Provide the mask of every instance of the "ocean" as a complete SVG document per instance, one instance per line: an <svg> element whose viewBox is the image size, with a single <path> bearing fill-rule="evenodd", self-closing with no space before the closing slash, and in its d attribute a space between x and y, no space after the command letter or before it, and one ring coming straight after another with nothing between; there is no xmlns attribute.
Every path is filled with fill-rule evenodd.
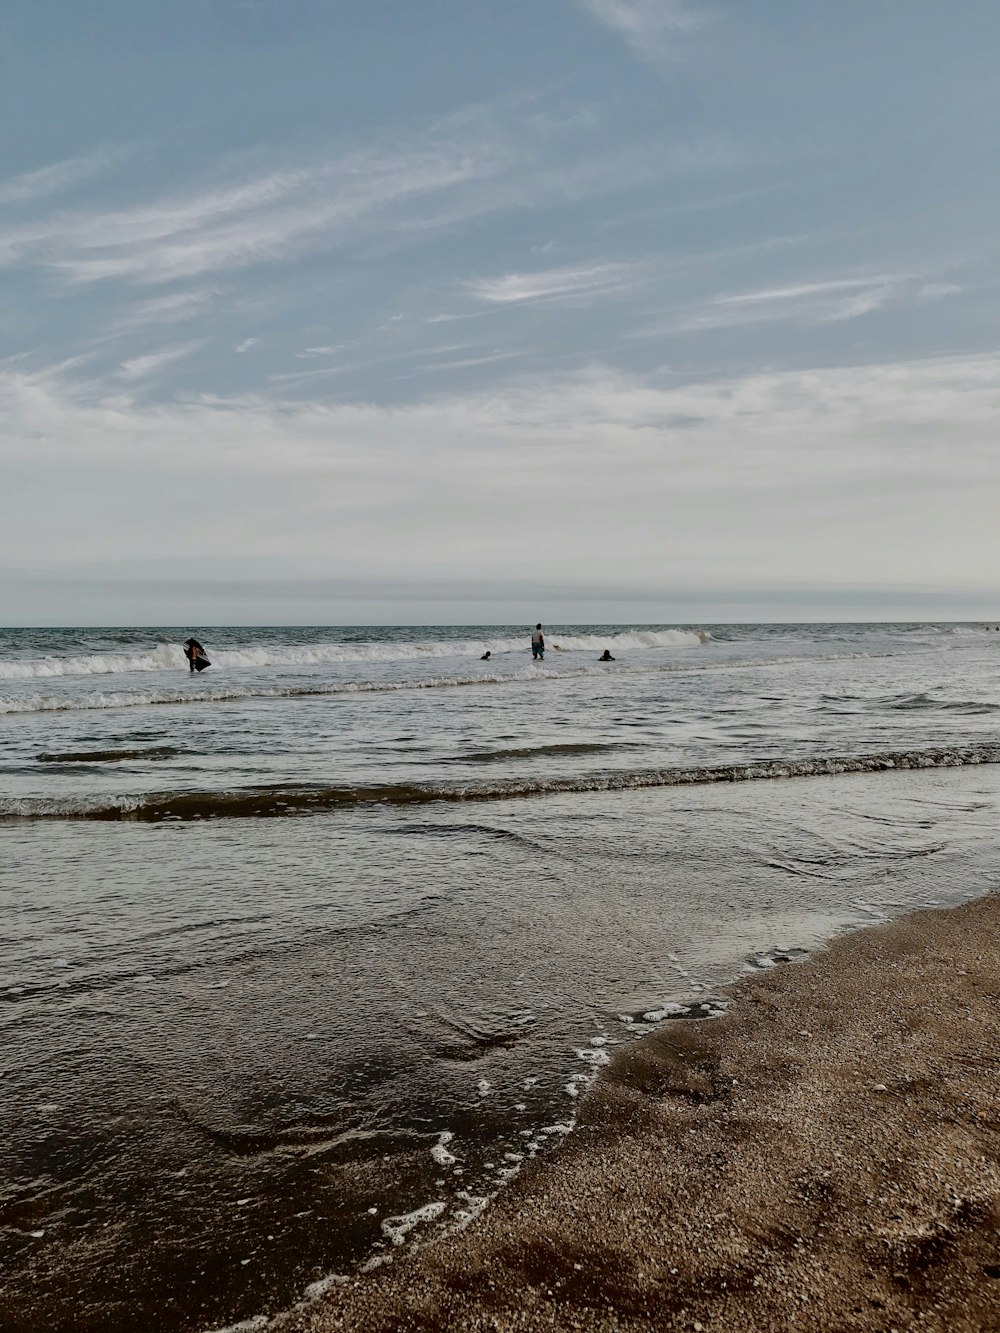
<svg viewBox="0 0 1000 1333"><path fill-rule="evenodd" d="M548 626L545 661L532 662L528 627L173 628L0 630L0 1232L0 1310L16 1330L208 1330L258 1320L446 1228L464 1225L529 1162L573 1131L576 1106L616 1045L647 1033L666 1016L709 1018L726 1007L721 988L746 969L788 965L840 932L924 906L954 903L996 887L1000 844L1000 632L977 624ZM205 645L212 668L190 675L181 646L191 633Z"/></svg>

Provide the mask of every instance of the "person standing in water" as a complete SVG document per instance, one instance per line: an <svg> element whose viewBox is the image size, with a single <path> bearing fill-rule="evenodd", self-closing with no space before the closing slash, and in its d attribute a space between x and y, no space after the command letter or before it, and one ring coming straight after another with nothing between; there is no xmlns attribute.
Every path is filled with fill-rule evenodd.
<svg viewBox="0 0 1000 1333"><path fill-rule="evenodd" d="M545 643L541 623L538 623L532 633L531 640L531 649L533 659L544 659Z"/></svg>
<svg viewBox="0 0 1000 1333"><path fill-rule="evenodd" d="M185 642L184 653L189 662L189 669L191 673L202 670L211 665L203 647L196 639L190 638Z"/></svg>

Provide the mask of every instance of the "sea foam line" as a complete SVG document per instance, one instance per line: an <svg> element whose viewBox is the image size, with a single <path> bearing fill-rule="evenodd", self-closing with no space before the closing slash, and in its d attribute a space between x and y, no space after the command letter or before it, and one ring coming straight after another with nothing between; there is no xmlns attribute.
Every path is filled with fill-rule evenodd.
<svg viewBox="0 0 1000 1333"><path fill-rule="evenodd" d="M1000 763L1000 745L977 746L849 756L822 756L735 765L619 772L464 784L397 784L302 788L258 788L233 791L163 792L99 799L7 798L0 801L0 820L49 819L157 822L236 818L267 818L324 813L368 804L409 805L437 802L482 802L565 793L636 790L648 788L963 766Z"/></svg>

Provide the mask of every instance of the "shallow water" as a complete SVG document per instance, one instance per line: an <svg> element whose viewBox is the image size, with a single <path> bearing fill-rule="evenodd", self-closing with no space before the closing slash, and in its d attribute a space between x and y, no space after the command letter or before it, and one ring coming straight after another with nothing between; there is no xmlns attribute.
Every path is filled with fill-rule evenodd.
<svg viewBox="0 0 1000 1333"><path fill-rule="evenodd" d="M716 1012L718 988L745 968L810 948L840 930L920 906L957 901L995 886L1000 769L990 763L805 777L830 760L906 754L913 764L991 759L1000 644L981 632L933 628L752 628L622 646L602 630L540 671L518 659L502 679L443 688L427 680L471 678L495 632L372 631L373 645L321 630L298 648L356 654L292 666L296 694L258 694L293 687L277 665L226 667L225 651L264 654L304 631L233 631L243 647L210 651L217 680L137 665L139 631L51 631L44 643L8 639L0 695L20 708L3 717L0 1021L3 1033L0 1171L0 1220L7 1257L0 1298L17 1328L204 1329L291 1303L312 1283L462 1217L571 1125L574 1107L610 1046L648 1028L644 1014ZM61 708L22 708L43 679L58 686ZM736 783L706 779L756 770L803 775ZM128 659L121 671L76 670L88 657ZM609 669L592 661L606 642L620 659ZM331 691L392 678L393 689ZM142 702L173 689L185 706ZM261 816L236 799L267 794ZM643 786L697 775L698 785ZM430 1204L437 1216L399 1221Z"/></svg>
<svg viewBox="0 0 1000 1333"><path fill-rule="evenodd" d="M373 797L536 794L561 785L579 789L638 784L706 768L769 761L808 767L813 759L994 744L1000 700L1000 635L967 626L755 626L641 629L570 627L551 631L546 659L537 664L512 629L240 630L200 631L214 658L210 670L190 676L178 645L183 631L0 631L0 715L3 725L0 816L125 812L167 797L166 814L245 814L236 798L250 794L284 795L310 793L316 805ZM613 647L616 662L597 662L602 644ZM172 811L168 801L191 796L198 798Z"/></svg>

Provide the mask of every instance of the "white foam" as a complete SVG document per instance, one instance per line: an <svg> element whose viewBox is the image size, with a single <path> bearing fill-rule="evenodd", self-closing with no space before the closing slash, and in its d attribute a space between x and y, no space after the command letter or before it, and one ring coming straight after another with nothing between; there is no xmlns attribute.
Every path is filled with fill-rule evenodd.
<svg viewBox="0 0 1000 1333"><path fill-rule="evenodd" d="M446 1205L444 1201L436 1201L427 1204L407 1214L384 1219L381 1224L383 1233L395 1247L403 1244L407 1235L416 1227L423 1223L436 1220L444 1212Z"/></svg>
<svg viewBox="0 0 1000 1333"><path fill-rule="evenodd" d="M658 1023L671 1016L684 1012L684 1006L676 1003L668 1002L658 1009L645 1012L642 1016L643 1020L649 1023Z"/></svg>
<svg viewBox="0 0 1000 1333"><path fill-rule="evenodd" d="M568 1120L556 1122L550 1125L541 1127L538 1132L546 1136L559 1135L566 1135L573 1131L576 1123L575 1116Z"/></svg>
<svg viewBox="0 0 1000 1333"><path fill-rule="evenodd" d="M558 651L600 651L607 647L621 649L680 648L700 646L711 637L707 631L667 630L641 630L637 629L611 634L563 635L555 631L549 635L549 646ZM521 646L519 639L515 645Z"/></svg>
<svg viewBox="0 0 1000 1333"><path fill-rule="evenodd" d="M57 677L159 670L189 669L181 646L162 644L146 652L127 654L116 653L63 657L48 656L41 658L0 662L0 679L16 680L53 678Z"/></svg>
<svg viewBox="0 0 1000 1333"><path fill-rule="evenodd" d="M376 1254L371 1257L361 1265L359 1271L365 1273L373 1271L383 1266L390 1265L393 1261L395 1257L391 1254Z"/></svg>
<svg viewBox="0 0 1000 1333"><path fill-rule="evenodd" d="M457 1160L456 1156L448 1151L446 1145L454 1139L454 1135L452 1131L445 1130L440 1133L437 1142L430 1150L432 1158L441 1166L453 1165Z"/></svg>
<svg viewBox="0 0 1000 1333"><path fill-rule="evenodd" d="M467 1205L455 1213L453 1231L461 1231L467 1228L486 1208L494 1195L473 1195L461 1190L456 1197Z"/></svg>
<svg viewBox="0 0 1000 1333"><path fill-rule="evenodd" d="M267 1316L257 1315L230 1325L210 1330L209 1333L256 1333L270 1327L271 1321Z"/></svg>
<svg viewBox="0 0 1000 1333"><path fill-rule="evenodd" d="M303 1292L303 1300L310 1303L317 1301L335 1287L346 1284L349 1280L347 1276L337 1273L332 1273L308 1285Z"/></svg>
<svg viewBox="0 0 1000 1333"><path fill-rule="evenodd" d="M610 1054L602 1049L584 1048L576 1051L578 1059L591 1066L607 1066L610 1062Z"/></svg>

